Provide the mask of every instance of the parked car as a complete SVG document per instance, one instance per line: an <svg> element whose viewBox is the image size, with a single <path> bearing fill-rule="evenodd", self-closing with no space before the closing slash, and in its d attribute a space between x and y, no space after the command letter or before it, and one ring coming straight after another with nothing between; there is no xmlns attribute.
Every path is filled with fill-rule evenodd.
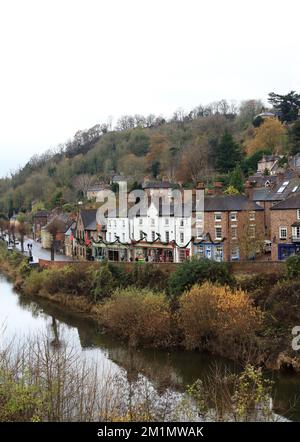
<svg viewBox="0 0 300 442"><path fill-rule="evenodd" d="M270 240L264 240L264 253L271 253L272 243Z"/></svg>

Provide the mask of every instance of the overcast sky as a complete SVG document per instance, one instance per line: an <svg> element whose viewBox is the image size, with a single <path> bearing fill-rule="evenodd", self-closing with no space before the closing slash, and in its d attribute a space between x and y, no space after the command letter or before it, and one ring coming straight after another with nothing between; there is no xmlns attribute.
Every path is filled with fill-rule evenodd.
<svg viewBox="0 0 300 442"><path fill-rule="evenodd" d="M250 0L46 0L0 0L0 118L0 146L1 150L0 177L24 164L35 153L40 153L70 138L79 129L85 129L112 116L114 124L122 114L153 113L169 116L179 107L189 110L200 103L207 103L221 98L241 100L251 98L262 98L265 102L269 91L285 93L292 89L300 92L299 30L300 0Z"/></svg>

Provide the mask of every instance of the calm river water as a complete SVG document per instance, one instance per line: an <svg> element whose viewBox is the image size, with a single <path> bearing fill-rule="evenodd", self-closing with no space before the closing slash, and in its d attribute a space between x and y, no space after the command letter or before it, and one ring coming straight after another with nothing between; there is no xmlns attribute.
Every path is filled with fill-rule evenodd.
<svg viewBox="0 0 300 442"><path fill-rule="evenodd" d="M15 292L12 285L5 277L0 275L0 339L4 332L5 338L14 337L19 342L31 336L44 334L53 340L57 332L60 339L75 346L88 357L100 363L102 369L107 370L111 373L126 370L129 377L141 373L157 386L161 383L171 380L174 389L180 390L207 374L215 364L228 367L232 370L239 370L231 362L196 352L180 351L171 351L152 349L141 349L129 351L126 345L102 332L93 321L82 317L82 315L68 311L48 301L30 299ZM292 373L269 373L266 375L274 380L274 411L292 420L300 421L300 376Z"/></svg>

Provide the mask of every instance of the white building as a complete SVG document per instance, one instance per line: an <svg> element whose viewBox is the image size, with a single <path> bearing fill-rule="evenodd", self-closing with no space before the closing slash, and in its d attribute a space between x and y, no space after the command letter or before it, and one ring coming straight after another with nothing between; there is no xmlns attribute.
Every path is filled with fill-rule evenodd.
<svg viewBox="0 0 300 442"><path fill-rule="evenodd" d="M174 211L174 206L171 204L159 205L152 201L147 209L145 214L139 216L129 217L110 217L107 221L106 241L107 259L118 261L123 260L143 260L153 262L181 262L191 255L191 236L192 232L191 223L191 217L178 216Z"/></svg>

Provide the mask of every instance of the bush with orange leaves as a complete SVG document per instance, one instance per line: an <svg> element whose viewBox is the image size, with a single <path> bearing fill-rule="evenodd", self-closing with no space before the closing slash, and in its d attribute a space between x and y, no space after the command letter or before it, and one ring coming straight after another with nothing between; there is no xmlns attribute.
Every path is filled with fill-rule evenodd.
<svg viewBox="0 0 300 442"><path fill-rule="evenodd" d="M202 285L195 285L188 291L184 293L180 301L180 305L178 313L178 321L183 333L185 346L190 349L205 349L216 350L220 353L226 354L232 356L235 349L240 348L245 345L255 340L255 335L262 323L262 313L260 309L254 306L252 301L249 297L246 292L240 289L232 289L227 286L220 286L207 282ZM223 347L226 351L220 351Z"/></svg>
<svg viewBox="0 0 300 442"><path fill-rule="evenodd" d="M98 315L100 322L114 333L128 341L130 346L136 346L142 344L153 346L166 346L170 345L171 329L171 316L170 307L168 301L163 293L154 292L148 289L140 289L132 287L115 291L111 298L101 305L95 307L95 311Z"/></svg>

